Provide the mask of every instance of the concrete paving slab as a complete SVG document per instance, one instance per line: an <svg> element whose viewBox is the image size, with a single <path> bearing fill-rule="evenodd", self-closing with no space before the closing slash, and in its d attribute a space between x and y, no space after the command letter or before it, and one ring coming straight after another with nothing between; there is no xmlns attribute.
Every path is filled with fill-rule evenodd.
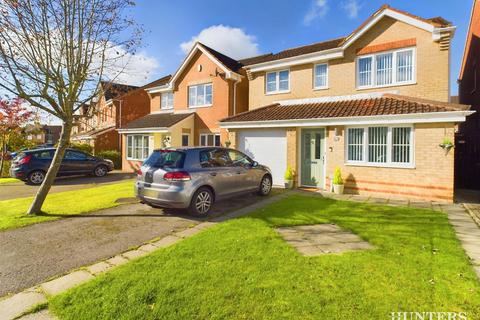
<svg viewBox="0 0 480 320"><path fill-rule="evenodd" d="M136 259L144 256L148 254L148 252L140 250L132 250L125 252L121 255L124 257L130 260Z"/></svg>
<svg viewBox="0 0 480 320"><path fill-rule="evenodd" d="M47 299L45 295L39 292L30 291L26 291L14 295L0 301L0 319L4 320L8 320L13 319L19 316L28 310L41 303L46 303Z"/></svg>
<svg viewBox="0 0 480 320"><path fill-rule="evenodd" d="M182 238L177 237L173 235L169 235L157 241L150 243L153 245L159 248L162 248L167 247L176 243L182 240Z"/></svg>
<svg viewBox="0 0 480 320"><path fill-rule="evenodd" d="M178 232L177 233L176 231L175 236L183 238L186 238L197 234L202 231L201 229L193 228L188 228L182 231Z"/></svg>
<svg viewBox="0 0 480 320"><path fill-rule="evenodd" d="M61 293L71 288L81 284L85 282L94 278L94 276L88 272L84 270L79 270L81 271L76 271L61 277L42 284L41 283L40 288L48 295L56 295Z"/></svg>
<svg viewBox="0 0 480 320"><path fill-rule="evenodd" d="M110 264L102 261L87 267L86 268L87 271L94 275L97 275L106 271L112 268L114 266Z"/></svg>
<svg viewBox="0 0 480 320"><path fill-rule="evenodd" d="M129 260L124 257L121 255L117 255L105 261L108 263L114 266L118 266L127 263Z"/></svg>
<svg viewBox="0 0 480 320"><path fill-rule="evenodd" d="M152 252L158 249L157 247L152 244L148 243L150 244L146 244L139 247L138 250L144 251L147 252Z"/></svg>
<svg viewBox="0 0 480 320"><path fill-rule="evenodd" d="M56 320L57 318L51 314L48 310L49 309L45 309L38 312L25 315L18 319L19 320Z"/></svg>

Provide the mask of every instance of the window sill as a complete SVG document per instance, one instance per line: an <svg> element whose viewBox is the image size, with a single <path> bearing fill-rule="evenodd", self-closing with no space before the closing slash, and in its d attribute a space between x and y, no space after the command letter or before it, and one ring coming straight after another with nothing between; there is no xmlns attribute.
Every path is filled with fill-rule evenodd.
<svg viewBox="0 0 480 320"><path fill-rule="evenodd" d="M204 108L212 107L214 105L212 104L207 104L209 105L192 106L188 106L189 109Z"/></svg>
<svg viewBox="0 0 480 320"><path fill-rule="evenodd" d="M146 160L144 159L138 159L126 157L126 160L131 161L138 161L142 162Z"/></svg>
<svg viewBox="0 0 480 320"><path fill-rule="evenodd" d="M413 164L403 164L375 163L355 162L345 162L345 165L348 166L370 167L384 168L403 169L415 169L415 165Z"/></svg>
<svg viewBox="0 0 480 320"><path fill-rule="evenodd" d="M268 96L269 95L271 95L286 94L292 92L289 90L285 91L279 91L271 92L267 92L264 94Z"/></svg>
<svg viewBox="0 0 480 320"><path fill-rule="evenodd" d="M329 89L328 85L327 87L314 87L313 89L314 91L327 90Z"/></svg>
<svg viewBox="0 0 480 320"><path fill-rule="evenodd" d="M407 82L392 84L376 86L366 86L358 87L357 85L356 89L357 91L373 89L386 88L392 87L396 87L412 85L416 85L418 83L415 81L411 82Z"/></svg>

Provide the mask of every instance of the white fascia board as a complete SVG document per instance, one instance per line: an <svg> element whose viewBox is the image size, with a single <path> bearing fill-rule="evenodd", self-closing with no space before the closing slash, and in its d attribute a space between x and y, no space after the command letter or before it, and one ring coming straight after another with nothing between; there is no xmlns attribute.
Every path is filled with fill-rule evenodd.
<svg viewBox="0 0 480 320"><path fill-rule="evenodd" d="M476 111L452 111L448 112L442 112L424 113L400 115L387 115L373 116L351 117L331 118L283 120L263 121L237 122L220 122L220 127L228 129L257 128L292 127L319 127L341 125L367 125L390 124L403 124L426 123L464 122L467 116L472 114Z"/></svg>
<svg viewBox="0 0 480 320"><path fill-rule="evenodd" d="M173 91L173 89L171 85L170 86L170 82L169 84L161 86L149 88L150 89L144 89L149 93L155 93L168 92Z"/></svg>
<svg viewBox="0 0 480 320"><path fill-rule="evenodd" d="M246 67L252 72L256 72L275 69L283 68L298 65L310 63L315 63L334 59L343 58L343 49L339 48L332 49L303 55L274 61L270 62L266 62L253 65Z"/></svg>
<svg viewBox="0 0 480 320"><path fill-rule="evenodd" d="M165 133L169 132L168 128L164 127L159 127L155 128L142 128L122 129L117 129L117 131L121 134L129 134L148 133Z"/></svg>
<svg viewBox="0 0 480 320"><path fill-rule="evenodd" d="M441 39L441 35L444 33L449 33L451 34L451 38L453 38L457 27L455 26L450 26L452 27L439 28L435 28L432 34L432 38L434 41L438 41Z"/></svg>

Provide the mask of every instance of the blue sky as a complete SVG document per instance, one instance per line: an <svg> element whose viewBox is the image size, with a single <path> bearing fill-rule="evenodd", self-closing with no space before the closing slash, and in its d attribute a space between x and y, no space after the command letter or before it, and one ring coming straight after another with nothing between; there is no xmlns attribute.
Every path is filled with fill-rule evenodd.
<svg viewBox="0 0 480 320"><path fill-rule="evenodd" d="M169 1L138 0L137 5L133 11L134 16L146 29L140 56L145 57L144 66L139 63L138 70L142 75L138 82L144 83L175 71L193 40L200 35L200 39L217 49L230 55L237 54L237 58L258 53L276 52L288 48L348 35L383 4L387 3L392 6L426 18L441 16L451 21L458 27L452 46L452 94L457 92L456 80L463 51L463 47L468 26L472 0L445 1L431 0L395 0L391 2L366 0L299 0L295 1L257 0L229 1L225 0ZM155 70L149 76L142 71L145 66Z"/></svg>

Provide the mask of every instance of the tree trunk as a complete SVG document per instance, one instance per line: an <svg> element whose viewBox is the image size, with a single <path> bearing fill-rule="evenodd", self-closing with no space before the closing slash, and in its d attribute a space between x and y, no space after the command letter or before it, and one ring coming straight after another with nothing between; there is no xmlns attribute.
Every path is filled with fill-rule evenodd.
<svg viewBox="0 0 480 320"><path fill-rule="evenodd" d="M72 126L72 120L68 120L63 122L62 130L59 142L55 153L50 166L43 182L37 192L35 198L32 203L27 213L28 214L37 214L41 213L41 209L51 187L56 177L66 150L69 144Z"/></svg>
<svg viewBox="0 0 480 320"><path fill-rule="evenodd" d="M6 155L6 137L4 133L2 138L2 142L1 153L2 151L0 162L0 178L4 177L3 176L4 159Z"/></svg>

